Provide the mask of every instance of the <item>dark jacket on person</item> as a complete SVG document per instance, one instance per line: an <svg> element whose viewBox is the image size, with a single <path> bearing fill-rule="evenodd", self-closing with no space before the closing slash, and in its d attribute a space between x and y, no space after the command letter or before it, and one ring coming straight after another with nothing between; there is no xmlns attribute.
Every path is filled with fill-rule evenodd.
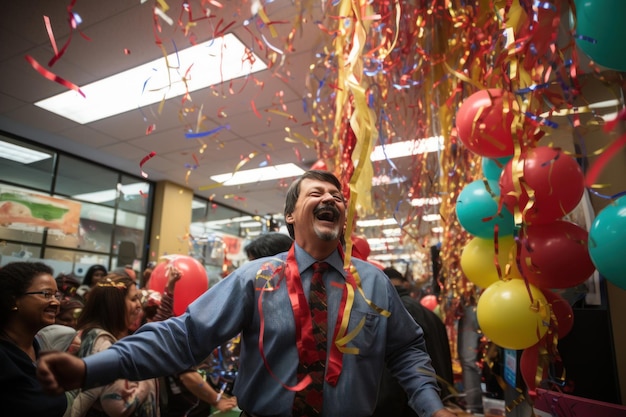
<svg viewBox="0 0 626 417"><path fill-rule="evenodd" d="M450 395L449 386L453 386L453 379L452 362L449 341L446 328L443 322L436 314L425 307L417 300L411 297L409 291L403 287L395 286L406 309L414 319L423 329L427 351L431 357L433 367L438 377L446 382L438 381L441 391L440 395L442 399ZM408 405L408 400L405 392L389 371L385 369L381 381L376 409L372 417L417 417L416 413Z"/></svg>

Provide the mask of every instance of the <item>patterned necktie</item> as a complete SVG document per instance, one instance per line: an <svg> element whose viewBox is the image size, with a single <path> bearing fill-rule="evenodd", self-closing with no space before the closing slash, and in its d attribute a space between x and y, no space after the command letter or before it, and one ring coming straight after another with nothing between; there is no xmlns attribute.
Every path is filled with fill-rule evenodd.
<svg viewBox="0 0 626 417"><path fill-rule="evenodd" d="M310 290L309 299L309 304L312 320L313 335L317 345L317 349L320 353L320 359L311 363L300 363L298 367L298 380L300 380L308 374L312 377L312 382L302 390L297 392L294 401L292 417L313 417L321 415L322 407L324 376L327 348L327 302L325 286L322 278L324 273L328 270L329 264L325 262L316 262L313 266L313 273Z"/></svg>

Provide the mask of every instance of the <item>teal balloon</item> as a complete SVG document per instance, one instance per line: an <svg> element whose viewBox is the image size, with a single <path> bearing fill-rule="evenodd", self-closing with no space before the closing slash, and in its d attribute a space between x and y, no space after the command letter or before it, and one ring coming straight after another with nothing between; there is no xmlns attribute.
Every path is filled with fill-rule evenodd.
<svg viewBox="0 0 626 417"><path fill-rule="evenodd" d="M504 205L498 215L498 202L500 194L500 188L497 180L477 180L466 185L460 193L456 203L456 213L460 224L466 231L474 236L484 238L493 238L494 234L495 226L498 225L498 235L505 236L513 234L515 227L513 215Z"/></svg>
<svg viewBox="0 0 626 417"><path fill-rule="evenodd" d="M489 180L494 180L498 181L501 173L503 169L506 164L513 156L506 156L508 157L494 158L489 158L483 157L481 162L482 170L484 177Z"/></svg>
<svg viewBox="0 0 626 417"><path fill-rule="evenodd" d="M600 274L606 279L622 289L626 290L626 196L622 196L613 202L600 211L594 220L589 232L588 243L588 247L591 260Z"/></svg>
<svg viewBox="0 0 626 417"><path fill-rule="evenodd" d="M624 21L626 14L626 1L622 0L575 0L576 12L576 43L580 49L596 63L606 68L621 71L626 71L626 25Z"/></svg>

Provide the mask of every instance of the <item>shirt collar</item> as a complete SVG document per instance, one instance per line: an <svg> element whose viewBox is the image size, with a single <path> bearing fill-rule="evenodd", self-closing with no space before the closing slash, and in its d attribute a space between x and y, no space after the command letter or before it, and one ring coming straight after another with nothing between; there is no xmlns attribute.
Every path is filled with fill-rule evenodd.
<svg viewBox="0 0 626 417"><path fill-rule="evenodd" d="M300 275L315 263L317 260L310 255L296 243L294 241L295 249L295 255ZM340 256L338 250L335 249L327 258L323 260L330 265L345 278L346 274L345 270L343 268L343 261Z"/></svg>

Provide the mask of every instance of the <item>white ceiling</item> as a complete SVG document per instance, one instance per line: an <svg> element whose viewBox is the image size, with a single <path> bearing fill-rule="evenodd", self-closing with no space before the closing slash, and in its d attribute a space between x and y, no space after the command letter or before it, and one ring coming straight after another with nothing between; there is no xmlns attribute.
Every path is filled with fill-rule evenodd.
<svg viewBox="0 0 626 417"><path fill-rule="evenodd" d="M284 55L284 61L276 60L271 69L255 74L253 78L235 80L231 88L229 83L191 93L193 112L181 118L181 97L168 100L159 115L157 104L84 125L79 124L36 107L32 103L67 90L63 86L45 78L31 67L24 56L30 55L51 72L79 86L163 56L155 41L153 29L153 1L141 4L139 0L76 1L73 10L83 21L73 33L65 54L50 68L46 64L54 55L43 17L49 17L58 49L67 42L70 31L67 12L72 0L7 1L0 16L0 129L139 176L141 172L139 162L152 151L157 155L142 166L150 181L168 180L193 189L194 193L255 214L280 213L283 208L285 181L268 181L248 186L224 187L201 191L200 187L212 184L209 176L233 171L242 157L258 153L244 168L256 168L269 156L271 164L294 162L306 169L318 159L314 148L286 141L286 128L309 139L313 138L303 104L306 76L320 38L320 32L313 23L305 22L293 42L294 52ZM212 18L199 20L186 36L176 22L172 27L158 18L162 30L159 37L168 53L212 38L213 31L235 22L228 30L249 46L268 64L272 63L261 34L276 48L284 48L295 18L296 9L291 2L278 1L266 4L265 9L279 36L273 38L258 16L245 28L244 21L251 18L250 2L224 1L222 10L205 1L206 8L211 10ZM201 140L185 138L185 133L190 131L208 131L226 124L231 126ZM168 15L175 21L181 16L182 2L169 1ZM202 14L199 1L190 1L194 19ZM201 164L188 175L187 165L195 165L194 153ZM196 125L200 107L205 118L201 126ZM146 131L152 123L157 128L147 136ZM203 142L207 145L205 153L199 154ZM256 42L255 37L263 44L263 51ZM260 117L253 110L252 101Z"/></svg>
<svg viewBox="0 0 626 417"><path fill-rule="evenodd" d="M317 146L328 147L329 137L316 137L311 128L310 100L305 100L307 94L315 94L315 86L321 81L311 78L310 66L317 65L316 74L321 80L324 69L316 55L331 41L317 23L322 17L321 2L276 0L263 2L267 18L276 33L276 38L259 15L254 15L250 8L259 1L211 0L146 0L115 0L99 1L77 0L29 0L5 2L0 18L0 129L137 176L144 170L150 181L167 180L193 190L195 194L253 214L265 215L282 212L286 187L290 181L270 181L244 186L201 189L212 184L210 176L234 171L242 158L256 154L243 168L256 168L266 160L272 164L293 162L308 170L318 158ZM68 90L63 86L45 78L31 67L25 56L29 55L55 74L79 86L164 56L155 39L155 27L165 50L169 53L212 38L226 27L260 56L271 68L248 78L193 92L185 107L188 112L184 116L181 97L168 100L160 113L157 104L84 125L79 124L36 107L34 102ZM428 237L434 224L420 221L421 214L438 213L439 207L409 208L407 203L410 198L431 196L439 190L440 167L437 153L418 158L402 158L375 164L375 175L386 174L395 179L406 177L412 179L401 186L375 187L372 195L378 217L412 218L411 237ZM54 54L43 16L49 17L58 49L72 36L64 55L50 68L46 65ZM154 4L169 4L168 15L175 23L171 26L153 14ZM225 125L231 126L201 140L184 138L189 131L209 131ZM189 20L182 4L189 4L195 21L187 33L176 22ZM71 31L68 21L68 6L83 19L77 30ZM569 11L563 6L559 36L571 39L566 17ZM398 136L388 140L397 141L410 134L411 126L396 125ZM323 103L328 114L317 113L333 122L332 103ZM151 152L157 153L141 169L139 163ZM580 65L583 72L589 72L586 59L581 53ZM200 108L204 117L201 125L196 124ZM210 10L210 17L202 20L203 10ZM410 111L404 108L404 118L411 120ZM150 135L145 133L153 123L156 128ZM195 165L199 161L198 167L189 173L187 166ZM407 96L397 102L407 103L413 98ZM300 18L298 6L305 8ZM308 138L306 144L296 138ZM297 27L291 39L288 34ZM296 141L286 141L287 135ZM199 153L204 143L206 151Z"/></svg>

